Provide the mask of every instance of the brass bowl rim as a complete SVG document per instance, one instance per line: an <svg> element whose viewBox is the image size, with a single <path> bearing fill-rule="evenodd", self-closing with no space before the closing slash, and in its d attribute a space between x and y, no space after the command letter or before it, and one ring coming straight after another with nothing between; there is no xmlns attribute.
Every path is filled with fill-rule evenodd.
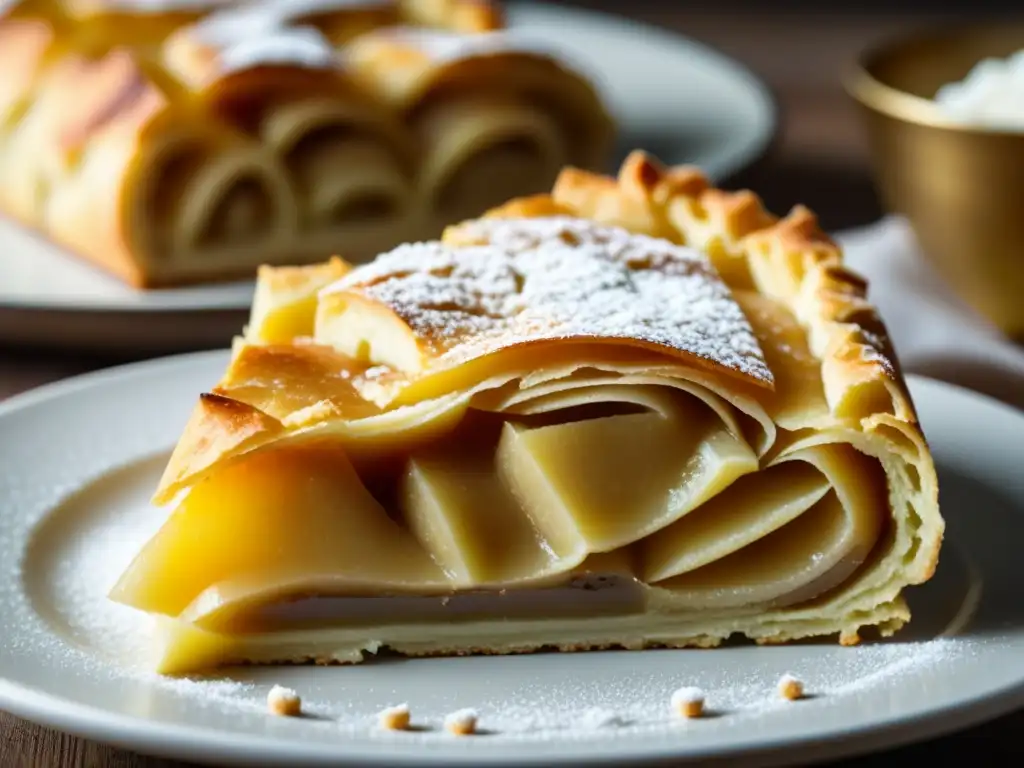
<svg viewBox="0 0 1024 768"><path fill-rule="evenodd" d="M842 82L847 93L863 105L877 112L904 122L922 126L978 135L1024 136L1024 128L993 127L969 124L946 116L934 101L891 86L875 77L871 72L871 64L909 44L920 43L944 37L960 36L971 31L993 28L993 23L978 23L965 26L948 22L927 29L893 35L864 49L843 71Z"/></svg>

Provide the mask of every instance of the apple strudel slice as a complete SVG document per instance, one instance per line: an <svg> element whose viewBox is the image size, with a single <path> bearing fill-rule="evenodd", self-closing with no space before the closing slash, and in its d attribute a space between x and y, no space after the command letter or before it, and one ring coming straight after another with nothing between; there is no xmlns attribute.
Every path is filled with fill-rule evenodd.
<svg viewBox="0 0 1024 768"><path fill-rule="evenodd" d="M438 236L444 227L517 195L548 190L563 165L600 168L611 140L613 122L590 83L555 52L539 50L502 26L497 6L487 0L178 0L156 3L139 0L76 0L61 4L24 0L0 9L0 211L131 284L149 288L250 277L261 264L312 264L335 252L360 263L400 243Z"/></svg>
<svg viewBox="0 0 1024 768"><path fill-rule="evenodd" d="M251 319L219 384L203 394L171 458L154 500L177 506L116 583L111 598L156 616L155 668L181 674L233 662L355 662L384 647L410 656L656 646L714 646L736 634L767 644L829 634L853 645L865 627L889 636L910 619L902 590L931 578L943 535L934 467L882 322L864 296L866 288L805 208L776 219L749 193L719 192L692 168L667 169L635 152L615 180L566 169L551 194L521 199L447 230L440 241L404 245L354 269L338 259L315 267L262 270Z"/></svg>

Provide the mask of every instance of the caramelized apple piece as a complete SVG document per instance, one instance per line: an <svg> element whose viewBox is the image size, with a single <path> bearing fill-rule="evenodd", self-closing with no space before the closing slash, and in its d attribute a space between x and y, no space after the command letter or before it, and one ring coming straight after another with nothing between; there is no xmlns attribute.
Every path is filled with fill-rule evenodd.
<svg viewBox="0 0 1024 768"><path fill-rule="evenodd" d="M655 413L621 415L531 429L513 424L506 425L498 450L499 465L506 480L542 535L559 551L567 551L582 543L590 552L603 552L636 541L676 520L707 499L722 491L741 475L757 470L757 460L749 446L733 436L717 418L696 399L681 398L676 412L670 417Z"/></svg>
<svg viewBox="0 0 1024 768"><path fill-rule="evenodd" d="M814 506L829 490L828 479L812 466L800 461L790 461L741 478L727 489L676 522L647 538L641 545L644 580L653 583L693 570L740 550L788 523Z"/></svg>
<svg viewBox="0 0 1024 768"><path fill-rule="evenodd" d="M579 540L566 549L561 541L544 539L497 473L493 450L474 450L477 446L466 449L424 451L411 459L403 484L403 506L408 524L434 558L459 586L478 586L494 583L511 585L528 580L539 580L552 574L569 570L583 561L587 552Z"/></svg>
<svg viewBox="0 0 1024 768"><path fill-rule="evenodd" d="M256 288L249 322L246 332L246 339L255 343L276 344L287 344L301 337L312 337L314 333L314 323L317 307L317 294L319 290L340 278L350 270L349 265L339 258L333 258L322 264L300 267L261 268L258 272Z"/></svg>
<svg viewBox="0 0 1024 768"><path fill-rule="evenodd" d="M806 462L822 475L827 492L807 510L773 531L765 525L773 516L768 514L743 536L747 543L730 554L711 560L718 552L708 552L706 558L695 557L693 561L707 564L660 582L658 586L670 591L672 604L694 610L732 608L753 605L791 605L820 596L852 576L869 555L882 532L886 487L884 474L877 460L867 457L848 445L832 444L804 449L788 457L795 463ZM792 502L806 503L816 492L813 486L798 482Z"/></svg>
<svg viewBox="0 0 1024 768"><path fill-rule="evenodd" d="M389 518L384 510L365 488L344 453L338 449L294 448L261 452L228 465L192 490L155 537L148 542L112 590L111 599L150 612L176 616L210 586L240 582L247 585L245 592L322 589L326 580L332 591L358 590L360 584L426 590L448 586L448 580L406 530Z"/></svg>

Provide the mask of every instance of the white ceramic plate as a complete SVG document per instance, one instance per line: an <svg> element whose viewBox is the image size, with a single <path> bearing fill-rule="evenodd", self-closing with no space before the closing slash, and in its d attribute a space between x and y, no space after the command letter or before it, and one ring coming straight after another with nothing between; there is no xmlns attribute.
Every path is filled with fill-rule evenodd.
<svg viewBox="0 0 1024 768"><path fill-rule="evenodd" d="M244 669L213 680L170 681L124 667L140 637L141 617L103 598L136 549L164 518L146 502L199 391L216 381L228 357L217 351L118 368L49 386L0 404L0 708L80 735L166 756L237 764L336 765L341 763L421 766L528 764L668 759L683 762L728 755L750 766L818 759L878 748L959 728L1024 704L1024 601L1019 600L1024 536L1024 415L962 390L918 378L911 386L938 460L948 535L936 578L910 595L916 619L896 640L844 649L832 643L681 651L607 652L454 659L380 660L354 667ZM672 719L667 706L671 692L682 684L702 686L715 716L685 723ZM313 716L289 721L265 715L264 698L273 683L297 688ZM388 734L374 729L374 715L381 707L407 701L424 731ZM438 727L445 714L461 707L478 708L486 735L458 740ZM811 699L785 703L772 688L786 670L804 679Z"/></svg>
<svg viewBox="0 0 1024 768"><path fill-rule="evenodd" d="M717 180L755 160L766 148L775 131L775 110L768 89L738 64L703 45L671 33L602 14L530 3L513 3L508 14L510 25L567 54L595 79L622 129L612 171L631 148L643 147L670 163L691 162L700 165ZM225 346L244 320L252 295L252 282L142 292L132 289L10 222L0 218L0 342L153 354Z"/></svg>

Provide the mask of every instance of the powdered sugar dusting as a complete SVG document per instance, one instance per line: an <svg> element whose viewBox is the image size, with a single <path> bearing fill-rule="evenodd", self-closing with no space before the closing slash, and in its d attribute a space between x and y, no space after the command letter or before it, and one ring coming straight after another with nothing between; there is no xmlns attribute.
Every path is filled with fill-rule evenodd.
<svg viewBox="0 0 1024 768"><path fill-rule="evenodd" d="M618 728L627 726L630 722L612 710L601 708L594 708L583 711L576 725L583 730L594 730L610 728Z"/></svg>
<svg viewBox="0 0 1024 768"><path fill-rule="evenodd" d="M255 36L262 36L281 29L283 19L262 4L257 3L238 7L231 7L207 16L189 28L188 34L201 44L217 47L223 47L249 39Z"/></svg>
<svg viewBox="0 0 1024 768"><path fill-rule="evenodd" d="M804 689L803 682L791 673L787 672L782 675L777 683L777 689L779 693L783 698L793 700L800 698L804 695Z"/></svg>
<svg viewBox="0 0 1024 768"><path fill-rule="evenodd" d="M587 80L594 87L600 89L604 78L591 61L579 57L566 50L514 28L466 33L448 30L400 25L379 28L360 36L352 48L343 51L343 56L351 56L357 61L389 56L396 49L417 52L436 68L476 59L510 55L527 56L552 62L565 72Z"/></svg>
<svg viewBox="0 0 1024 768"><path fill-rule="evenodd" d="M313 27L297 27L272 31L239 41L225 48L220 54L220 61L223 72L232 72L269 64L296 66L314 69L329 69L337 66L337 59L333 48L323 35Z"/></svg>
<svg viewBox="0 0 1024 768"><path fill-rule="evenodd" d="M681 721L667 704L673 700L673 675L667 670L652 673L639 671L619 677L611 685L607 678L589 679L583 678L564 684L544 680L522 686L520 690L480 703L479 707L493 731L521 737L562 740L581 740L601 735L652 733L678 727L732 728L756 718L782 716L800 710L802 716L813 716L810 708L844 706L843 696L879 687L889 690L903 682L918 679L971 652L961 640L941 639L918 643L890 644L838 650L826 663L817 663L802 679L815 698L796 703L780 699L775 686L783 673L768 653L763 664L737 664L728 669L734 657L724 661L715 673L704 672L701 687L688 689L687 697L706 693L715 717L693 721Z"/></svg>
<svg viewBox="0 0 1024 768"><path fill-rule="evenodd" d="M394 309L430 349L433 365L442 369L511 345L544 339L625 339L687 353L767 383L773 379L748 321L706 257L700 251L568 216L531 219L481 219L462 226L458 234L474 244L460 247L436 242L403 245L350 273L323 291L357 291Z"/></svg>
<svg viewBox="0 0 1024 768"><path fill-rule="evenodd" d="M477 711L472 708L462 708L447 715L444 720L444 726L447 731L458 736L467 736L475 733L479 716Z"/></svg>
<svg viewBox="0 0 1024 768"><path fill-rule="evenodd" d="M191 33L202 43L219 47L243 41L255 35L265 35L279 31L296 24L302 26L303 22L313 16L350 11L357 12L372 9L394 7L394 0L265 0L238 6L233 6L209 15L193 26Z"/></svg>
<svg viewBox="0 0 1024 768"><path fill-rule="evenodd" d="M698 704L703 704L705 700L705 692L699 688L690 686L677 689L671 696L670 702L673 707L681 707L685 705Z"/></svg>
<svg viewBox="0 0 1024 768"><path fill-rule="evenodd" d="M445 718L446 725L463 726L471 726L475 724L479 716L477 710L470 708L463 708L448 714Z"/></svg>
<svg viewBox="0 0 1024 768"><path fill-rule="evenodd" d="M378 714L383 717L402 716L410 714L410 708L407 702L395 705L386 707Z"/></svg>
<svg viewBox="0 0 1024 768"><path fill-rule="evenodd" d="M105 637L105 652L131 668L144 668L147 660L148 642L153 620L147 615L106 599L107 594L130 563L132 557L158 529L165 516L140 514L126 519L113 518L105 522L103 537L76 537L67 549L62 552L53 574L52 601L65 619L73 637L87 643L90 638Z"/></svg>
<svg viewBox="0 0 1024 768"><path fill-rule="evenodd" d="M468 34L447 30L399 25L379 29L369 33L360 41L360 45L366 49L377 45L406 47L415 49L437 64L445 64L473 58L511 53L528 53L554 59L563 57L550 46L514 30L498 30Z"/></svg>
<svg viewBox="0 0 1024 768"><path fill-rule="evenodd" d="M301 698L297 691L275 684L268 693L267 698L267 704L269 711L278 715L291 716L298 715L301 711Z"/></svg>

